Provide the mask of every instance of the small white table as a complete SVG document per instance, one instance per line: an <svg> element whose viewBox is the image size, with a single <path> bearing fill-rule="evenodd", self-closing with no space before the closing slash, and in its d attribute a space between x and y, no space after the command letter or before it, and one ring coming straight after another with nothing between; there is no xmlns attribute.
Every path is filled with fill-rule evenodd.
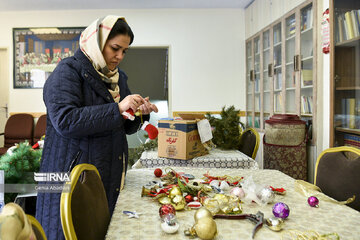
<svg viewBox="0 0 360 240"><path fill-rule="evenodd" d="M169 166L174 167L186 167L209 168L225 168L248 169L259 169L257 162L243 153L237 150L225 150L213 149L206 155L187 160L172 159L168 158L158 157L158 151L147 151L143 152L140 158L132 167L133 169L144 168L165 167Z"/></svg>

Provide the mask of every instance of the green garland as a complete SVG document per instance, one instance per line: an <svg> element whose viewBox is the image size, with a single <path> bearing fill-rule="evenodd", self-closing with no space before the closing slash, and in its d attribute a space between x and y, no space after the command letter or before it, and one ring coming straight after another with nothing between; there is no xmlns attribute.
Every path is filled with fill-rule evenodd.
<svg viewBox="0 0 360 240"><path fill-rule="evenodd" d="M128 165L131 166L141 157L141 155L144 151L157 149L158 145L158 139L156 138L157 139L150 140L146 143L145 144L141 144L139 147L133 148L129 148Z"/></svg>
<svg viewBox="0 0 360 240"><path fill-rule="evenodd" d="M30 183L34 183L33 176L31 173L39 171L40 165L40 161L42 153L42 150L33 150L27 142L21 142L11 155L7 153L0 157L0 170L4 170L5 184L9 184L24 183L22 184ZM5 202L13 202L17 194L15 193L5 193Z"/></svg>
<svg viewBox="0 0 360 240"><path fill-rule="evenodd" d="M225 109L225 105L222 110L220 119L214 117L209 113L206 114L206 118L209 120L210 124L214 129L212 133L213 137L212 141L218 148L225 149L239 149L240 145L240 138L242 131L244 128L244 124L240 120L239 114L240 110L236 110L234 106L230 106L229 108Z"/></svg>

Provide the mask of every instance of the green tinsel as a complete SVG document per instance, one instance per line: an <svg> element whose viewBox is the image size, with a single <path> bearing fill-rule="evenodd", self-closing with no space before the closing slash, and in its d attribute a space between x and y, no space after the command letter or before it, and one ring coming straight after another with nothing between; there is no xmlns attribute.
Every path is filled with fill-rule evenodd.
<svg viewBox="0 0 360 240"><path fill-rule="evenodd" d="M40 161L42 153L42 150L34 150L29 146L27 142L21 142L11 155L7 153L0 157L0 170L4 170L5 184L9 184L24 183L22 184L30 183L34 183L33 176L32 172L38 172L40 167ZM5 193L5 203L9 202L14 201L17 194L15 193Z"/></svg>
<svg viewBox="0 0 360 240"><path fill-rule="evenodd" d="M231 106L225 110L225 106L223 106L221 114L221 119L213 117L210 113L206 113L206 117L209 121L211 126L214 127L213 133L213 137L212 141L218 148L227 149L239 149L240 145L240 138L242 131L244 128L244 124L240 120L239 114L240 110L236 110L234 106Z"/></svg>

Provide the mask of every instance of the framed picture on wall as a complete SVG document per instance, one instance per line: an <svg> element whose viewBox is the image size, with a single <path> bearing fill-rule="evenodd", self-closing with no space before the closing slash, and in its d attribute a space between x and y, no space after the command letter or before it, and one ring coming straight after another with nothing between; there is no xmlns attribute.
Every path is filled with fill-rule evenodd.
<svg viewBox="0 0 360 240"><path fill-rule="evenodd" d="M47 78L53 71L60 60L67 57L72 56L79 47L79 40L81 32L86 28L84 27L74 27L70 28L52 27L50 28L13 28L14 70L14 88L42 88Z"/></svg>

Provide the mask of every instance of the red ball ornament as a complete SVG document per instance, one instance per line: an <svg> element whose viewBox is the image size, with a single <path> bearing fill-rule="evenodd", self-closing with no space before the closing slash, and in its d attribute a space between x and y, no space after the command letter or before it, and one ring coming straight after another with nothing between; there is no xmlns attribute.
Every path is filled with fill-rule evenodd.
<svg viewBox="0 0 360 240"><path fill-rule="evenodd" d="M157 177L161 177L162 175L162 170L159 168L158 168L154 170L154 175Z"/></svg>
<svg viewBox="0 0 360 240"><path fill-rule="evenodd" d="M193 196L189 195L187 195L184 197L186 202L188 203L194 201L193 198Z"/></svg>
<svg viewBox="0 0 360 240"><path fill-rule="evenodd" d="M174 215L176 215L176 211L174 206L170 204L164 204L166 205L162 205L159 209L159 214L161 218L166 217L164 216L170 213Z"/></svg>

